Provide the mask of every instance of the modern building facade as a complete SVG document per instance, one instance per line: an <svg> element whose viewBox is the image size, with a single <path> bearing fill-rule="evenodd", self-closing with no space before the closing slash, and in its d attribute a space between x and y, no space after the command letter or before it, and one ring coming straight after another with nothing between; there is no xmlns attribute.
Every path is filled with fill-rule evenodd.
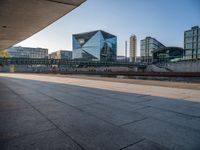
<svg viewBox="0 0 200 150"><path fill-rule="evenodd" d="M183 58L185 52L183 48L179 47L164 47L166 48L157 49L153 51L152 50L153 56L153 63L161 63L166 62L177 61Z"/></svg>
<svg viewBox="0 0 200 150"><path fill-rule="evenodd" d="M22 47L10 47L12 48L8 48L7 50L10 56L10 57L21 58L48 58L48 49L40 48L23 47Z"/></svg>
<svg viewBox="0 0 200 150"><path fill-rule="evenodd" d="M130 57L129 55L130 59L130 62L135 62L136 61L137 51L137 39L136 35L132 35L130 38Z"/></svg>
<svg viewBox="0 0 200 150"><path fill-rule="evenodd" d="M140 47L141 57L141 61L147 63L152 63L153 59L153 54L152 52L157 49L165 48L165 46L157 40L154 38L149 36L149 37L144 38L146 39L141 40Z"/></svg>
<svg viewBox="0 0 200 150"><path fill-rule="evenodd" d="M200 30L199 26L195 26L191 28L191 29L184 32L184 41L185 57L187 59L199 59L200 57Z"/></svg>
<svg viewBox="0 0 200 150"><path fill-rule="evenodd" d="M86 32L88 33L74 34L73 37L73 59L77 60L94 61L116 61L117 51L117 38L116 36L101 30L96 30L98 31Z"/></svg>
<svg viewBox="0 0 200 150"><path fill-rule="evenodd" d="M49 58L52 59L60 59L71 60L72 58L72 51L66 50L60 50L55 52L54 52L50 54L49 53Z"/></svg>
<svg viewBox="0 0 200 150"><path fill-rule="evenodd" d="M129 61L129 58L125 56L117 56L117 62L125 62Z"/></svg>

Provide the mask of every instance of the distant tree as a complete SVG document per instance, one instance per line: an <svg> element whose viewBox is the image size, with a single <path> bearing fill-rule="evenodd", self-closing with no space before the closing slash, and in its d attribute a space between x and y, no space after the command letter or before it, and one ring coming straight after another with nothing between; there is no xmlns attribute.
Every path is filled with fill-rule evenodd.
<svg viewBox="0 0 200 150"><path fill-rule="evenodd" d="M9 58L10 56L7 50L0 50L0 58Z"/></svg>
<svg viewBox="0 0 200 150"><path fill-rule="evenodd" d="M0 50L0 58L9 58L10 56L10 55L7 50ZM2 71L6 71L5 70L6 65L0 65L0 72ZM9 65L9 70L10 72L14 72L14 65Z"/></svg>

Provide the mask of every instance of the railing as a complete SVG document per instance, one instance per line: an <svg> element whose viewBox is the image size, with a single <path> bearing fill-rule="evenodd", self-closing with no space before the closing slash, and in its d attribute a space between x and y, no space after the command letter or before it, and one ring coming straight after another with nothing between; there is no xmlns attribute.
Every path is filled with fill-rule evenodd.
<svg viewBox="0 0 200 150"><path fill-rule="evenodd" d="M146 65L142 63L123 62L111 62L93 61L77 61L73 60L57 59L51 59L29 58L0 58L0 65L44 65L51 66L49 65L67 66L72 66L76 67L87 66L98 66L96 67L105 66L119 66L134 67L132 66L141 67L145 67Z"/></svg>

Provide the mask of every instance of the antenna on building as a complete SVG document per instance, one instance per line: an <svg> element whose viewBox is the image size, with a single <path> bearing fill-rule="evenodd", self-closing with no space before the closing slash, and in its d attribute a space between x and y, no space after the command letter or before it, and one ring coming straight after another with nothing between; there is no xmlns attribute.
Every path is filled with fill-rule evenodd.
<svg viewBox="0 0 200 150"><path fill-rule="evenodd" d="M125 41L125 62L127 62L127 41Z"/></svg>

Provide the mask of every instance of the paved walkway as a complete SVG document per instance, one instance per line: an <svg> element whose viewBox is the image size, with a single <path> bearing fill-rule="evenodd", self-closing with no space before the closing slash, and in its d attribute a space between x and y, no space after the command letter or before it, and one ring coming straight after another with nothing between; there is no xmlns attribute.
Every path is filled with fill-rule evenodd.
<svg viewBox="0 0 200 150"><path fill-rule="evenodd" d="M84 79L44 76L29 74L0 74L0 150L11 150L15 149L22 150L77 150L147 150L164 149L191 150L200 150L200 91L196 90L141 85Z"/></svg>

